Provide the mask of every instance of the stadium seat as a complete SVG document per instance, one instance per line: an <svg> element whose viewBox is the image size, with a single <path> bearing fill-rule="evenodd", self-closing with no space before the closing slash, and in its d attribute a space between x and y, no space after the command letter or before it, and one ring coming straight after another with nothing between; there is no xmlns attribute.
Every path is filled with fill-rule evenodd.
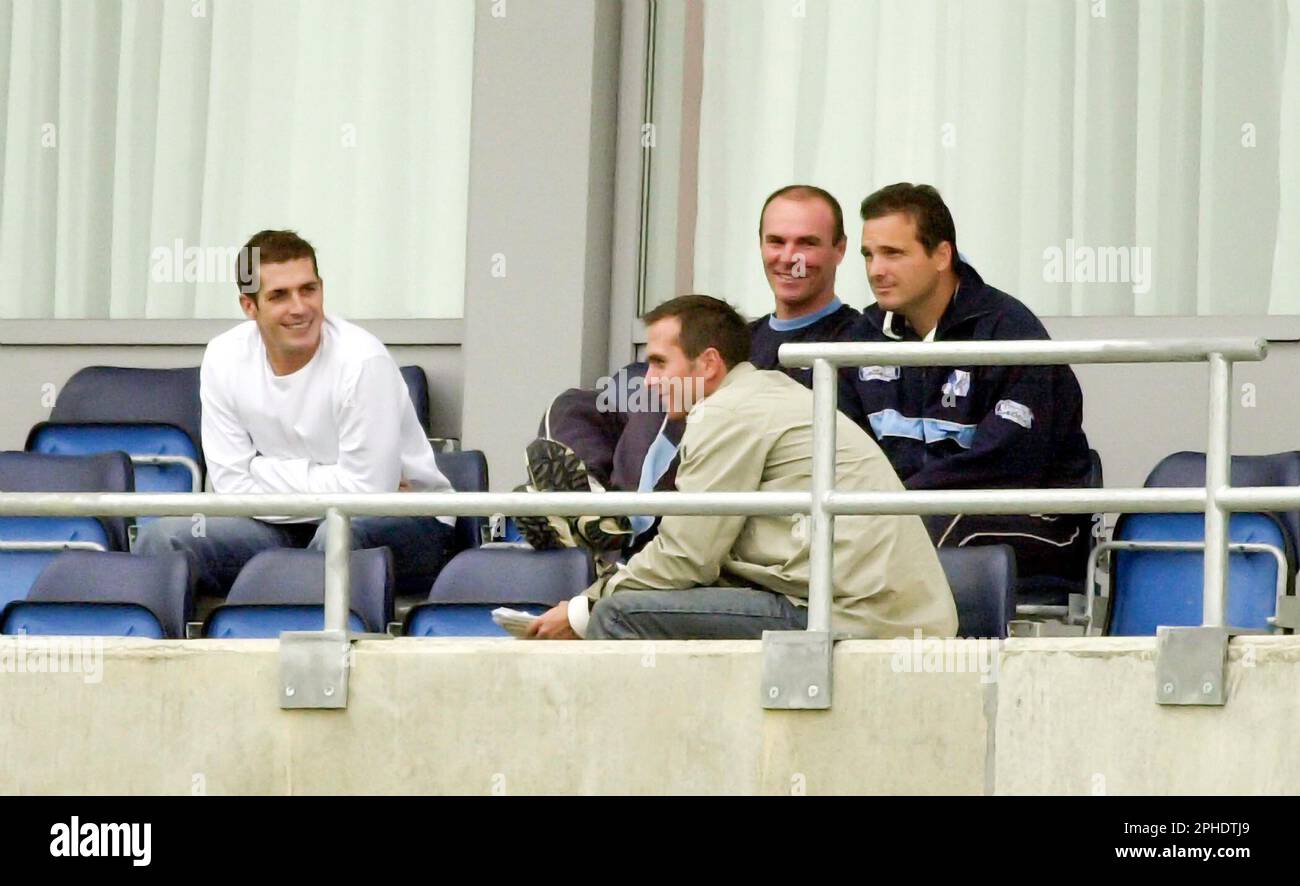
<svg viewBox="0 0 1300 886"><path fill-rule="evenodd" d="M100 521L89 517L61 518L0 517L0 606L26 597L30 588L47 565L63 551L72 549L108 551L113 547L108 531Z"/></svg>
<svg viewBox="0 0 1300 886"><path fill-rule="evenodd" d="M487 547L464 551L453 558L436 579L427 602L412 608L405 619L405 633L410 636L429 637L469 636L509 636L491 620L491 610L502 606L538 614L584 590L595 578L593 561L585 549L569 548L541 551L528 549Z"/></svg>
<svg viewBox="0 0 1300 886"><path fill-rule="evenodd" d="M1272 454L1253 456L1233 455L1230 464L1230 482L1231 486L1258 487L1283 486L1300 487L1300 451L1289 451ZM1205 454L1200 452L1182 451L1168 456L1161 460L1148 476L1144 485L1148 487L1200 487L1205 485ZM1293 547L1300 548L1300 511L1290 511L1275 514L1288 532Z"/></svg>
<svg viewBox="0 0 1300 886"><path fill-rule="evenodd" d="M1201 625L1203 621L1203 551L1118 550L1114 552L1106 634L1154 636L1157 626ZM1275 614L1279 583L1277 557L1269 552L1230 552L1225 620L1229 628L1251 631L1269 631L1268 617ZM1201 513L1179 514L1124 514L1115 526L1114 542L1204 542L1204 517ZM1294 594L1295 549L1281 521L1273 514L1241 513L1229 517L1229 543L1265 544L1278 550L1285 561L1281 592Z"/></svg>
<svg viewBox="0 0 1300 886"><path fill-rule="evenodd" d="M487 492L489 488L488 466L484 454L477 450L464 450L455 452L436 452L435 457L438 466L457 492ZM481 542L482 527L487 525L487 518L459 516L456 520L456 551L478 547Z"/></svg>
<svg viewBox="0 0 1300 886"><path fill-rule="evenodd" d="M1046 575L1041 575L1018 579L1015 592L1015 601L1017 605L1036 606L1052 606L1067 607L1071 594L1081 594L1085 592L1084 582ZM1094 449L1089 449L1090 468L1086 488L1104 488L1104 473L1100 454ZM1090 540L1095 547L1097 539L1094 535Z"/></svg>
<svg viewBox="0 0 1300 886"><path fill-rule="evenodd" d="M9 602L0 613L0 632L6 634L128 636L174 639L184 637L184 625L193 610L194 591L186 557L179 552L147 557L118 552L69 551L59 554L43 569L24 600Z"/></svg>
<svg viewBox="0 0 1300 886"><path fill-rule="evenodd" d="M282 631L321 630L324 624L325 556L323 552L285 548L264 551L253 557L239 573L224 604L212 611L204 624L203 636L217 638L277 638ZM351 608L348 628L354 632L384 632L393 614L394 576L392 554L388 547L351 551Z"/></svg>
<svg viewBox="0 0 1300 886"><path fill-rule="evenodd" d="M124 551L127 547L127 522L120 518L97 519L92 517L0 517L0 608L11 601L23 599L41 571L62 551L69 548ZM107 453L91 456L55 456L21 452L2 452L0 456L0 492L131 492L133 487L132 465L124 453Z"/></svg>
<svg viewBox="0 0 1300 886"><path fill-rule="evenodd" d="M953 593L958 615L958 637L1006 638L1008 623L1014 615L1014 589L1016 585L1016 565L1014 549L1006 545L984 545L939 549L939 559Z"/></svg>
<svg viewBox="0 0 1300 886"><path fill-rule="evenodd" d="M0 452L0 492L135 492L133 465L125 452L108 452L89 455L47 455L36 452ZM102 518L102 522L107 529L110 549L124 551L128 548L127 521L123 518Z"/></svg>
<svg viewBox="0 0 1300 886"><path fill-rule="evenodd" d="M1087 486L1087 488L1104 488L1104 474L1102 462L1099 452L1094 449L1089 449L1090 469Z"/></svg>
<svg viewBox="0 0 1300 886"><path fill-rule="evenodd" d="M152 369L118 367L86 367L73 375L59 394L49 420L32 427L25 448L29 451L53 454L83 454L124 450L136 459L136 490L146 492L202 491L204 465L201 446L201 416L198 368ZM198 475L195 479L188 464L181 463L146 464L144 460L160 459L191 461Z"/></svg>
<svg viewBox="0 0 1300 886"><path fill-rule="evenodd" d="M431 432L430 398L427 377L422 367L414 365L400 367L401 375L406 384L418 418L427 437Z"/></svg>

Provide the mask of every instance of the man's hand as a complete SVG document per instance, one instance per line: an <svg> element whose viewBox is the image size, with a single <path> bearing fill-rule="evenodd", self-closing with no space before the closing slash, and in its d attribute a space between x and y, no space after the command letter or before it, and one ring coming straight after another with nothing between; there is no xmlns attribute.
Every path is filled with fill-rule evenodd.
<svg viewBox="0 0 1300 886"><path fill-rule="evenodd" d="M409 492L413 491L412 487L409 482L404 478L402 478L399 483L398 492Z"/></svg>
<svg viewBox="0 0 1300 886"><path fill-rule="evenodd" d="M548 611L535 619L529 626L525 634L525 638L532 639L555 640L575 640L580 639L572 629L568 619L568 605L567 601L558 604Z"/></svg>

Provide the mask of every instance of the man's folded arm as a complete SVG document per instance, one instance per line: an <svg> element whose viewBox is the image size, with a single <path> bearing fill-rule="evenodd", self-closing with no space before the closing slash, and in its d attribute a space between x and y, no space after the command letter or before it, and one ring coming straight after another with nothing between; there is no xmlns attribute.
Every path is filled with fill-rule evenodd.
<svg viewBox="0 0 1300 886"><path fill-rule="evenodd" d="M259 455L251 461L250 470L254 478L269 491L319 493L350 492L397 492L401 476L401 448L400 433L405 390L396 376L397 369L387 357L377 356L364 362L352 389L345 391L340 419L338 460L336 464L322 465L305 458L287 459Z"/></svg>

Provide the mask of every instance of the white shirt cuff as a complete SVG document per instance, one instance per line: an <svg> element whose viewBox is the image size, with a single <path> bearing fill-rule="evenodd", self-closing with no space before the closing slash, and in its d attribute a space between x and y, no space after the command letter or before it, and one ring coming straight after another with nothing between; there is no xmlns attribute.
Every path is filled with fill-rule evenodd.
<svg viewBox="0 0 1300 886"><path fill-rule="evenodd" d="M585 639L590 613L589 598L581 594L570 599L567 612L570 627L578 637Z"/></svg>

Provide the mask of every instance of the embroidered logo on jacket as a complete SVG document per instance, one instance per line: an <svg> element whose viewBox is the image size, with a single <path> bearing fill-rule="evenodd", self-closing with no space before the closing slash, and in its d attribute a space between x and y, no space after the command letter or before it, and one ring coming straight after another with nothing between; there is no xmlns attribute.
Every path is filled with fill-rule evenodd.
<svg viewBox="0 0 1300 886"><path fill-rule="evenodd" d="M883 366L873 365L859 368L859 379L864 382L869 381L890 381L897 380L900 376L900 367L896 366Z"/></svg>
<svg viewBox="0 0 1300 886"><path fill-rule="evenodd" d="M942 390L944 394L953 397L961 397L969 395L970 385L970 372L965 370L955 369L951 374L943 386Z"/></svg>
<svg viewBox="0 0 1300 886"><path fill-rule="evenodd" d="M1033 411L1027 406L1014 400L999 400L995 407L995 415L1018 424L1027 429L1031 428L1034 418Z"/></svg>

